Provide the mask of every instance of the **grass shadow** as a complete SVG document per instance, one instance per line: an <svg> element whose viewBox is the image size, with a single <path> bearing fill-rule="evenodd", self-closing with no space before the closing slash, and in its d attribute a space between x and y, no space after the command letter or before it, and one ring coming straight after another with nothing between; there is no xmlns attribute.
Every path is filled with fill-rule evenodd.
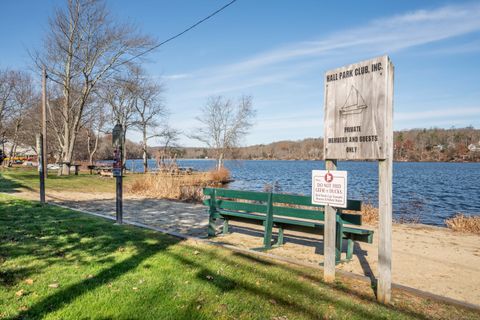
<svg viewBox="0 0 480 320"><path fill-rule="evenodd" d="M313 305L306 304L299 300L290 299L289 296L302 296L315 295L316 301L327 305L334 304L344 311L349 312L366 319L385 319L385 315L370 311L369 304L391 311L400 313L407 317L412 317L418 319L428 319L426 316L413 310L401 310L392 306L387 306L377 303L372 295L363 294L349 289L339 284L327 284L305 272L282 264L272 264L271 262L242 253L234 253L232 258L203 250L200 255L206 256L203 261L199 259L192 259L187 257L169 253L183 264L189 265L197 270L197 278L209 285L213 285L223 293L238 290L243 290L291 310L299 313L305 317L315 319L322 316ZM257 285L232 275L218 274L205 261L219 260L228 266L245 269L272 284L270 287ZM337 295L331 296L325 290L331 290L354 297L363 303L351 303L339 299ZM282 269L295 277L292 279L278 279L270 269ZM310 281L317 283L321 290L312 290ZM259 268L255 266L260 262L266 268ZM309 281L295 281L299 278L307 279ZM287 288L289 295L282 293Z"/></svg>
<svg viewBox="0 0 480 320"><path fill-rule="evenodd" d="M16 193L20 192L24 189L31 191L34 191L34 189L25 184L18 182L18 181L11 178L5 176L5 175L1 170L0 172L0 192L7 193Z"/></svg>

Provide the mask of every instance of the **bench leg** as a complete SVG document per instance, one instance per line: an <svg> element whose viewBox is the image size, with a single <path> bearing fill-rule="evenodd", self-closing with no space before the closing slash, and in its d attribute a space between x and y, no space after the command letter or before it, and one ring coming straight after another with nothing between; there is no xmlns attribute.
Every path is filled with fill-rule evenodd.
<svg viewBox="0 0 480 320"><path fill-rule="evenodd" d="M224 235L228 234L229 230L228 219L224 219L223 224L223 235Z"/></svg>
<svg viewBox="0 0 480 320"><path fill-rule="evenodd" d="M343 231L342 224L337 221L336 224L336 252L335 256L336 264L340 263L341 259L342 246L343 242Z"/></svg>
<svg viewBox="0 0 480 320"><path fill-rule="evenodd" d="M279 227L278 230L278 236L276 245L279 246L283 245L284 243L284 231L283 227Z"/></svg>
<svg viewBox="0 0 480 320"><path fill-rule="evenodd" d="M347 260L351 260L353 256L354 242L351 238L348 238L347 241L347 249L346 258Z"/></svg>
<svg viewBox="0 0 480 320"><path fill-rule="evenodd" d="M216 235L216 219L211 216L213 215L210 215L209 219L208 232L208 236L211 237L215 237Z"/></svg>
<svg viewBox="0 0 480 320"><path fill-rule="evenodd" d="M265 224L264 239L264 248L266 249L270 249L272 245L271 240L272 242L272 225L267 223Z"/></svg>
<svg viewBox="0 0 480 320"><path fill-rule="evenodd" d="M269 193L268 200L267 208L266 219L264 223L264 248L269 250L272 246L272 242L271 244L272 239L273 221L273 208L272 193Z"/></svg>

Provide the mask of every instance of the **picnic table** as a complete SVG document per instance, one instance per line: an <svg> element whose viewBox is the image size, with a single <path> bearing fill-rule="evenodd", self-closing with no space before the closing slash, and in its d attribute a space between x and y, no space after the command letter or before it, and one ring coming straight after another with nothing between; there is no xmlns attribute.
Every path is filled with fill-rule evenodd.
<svg viewBox="0 0 480 320"><path fill-rule="evenodd" d="M71 169L73 166L74 170L74 174L77 175L78 175L80 168L81 165L79 164L72 164L69 162L58 162L58 164L59 166L66 165L70 167ZM60 171L60 166L59 169Z"/></svg>
<svg viewBox="0 0 480 320"><path fill-rule="evenodd" d="M91 175L94 172L103 176L113 176L113 166L107 165L88 165L87 167L89 170Z"/></svg>

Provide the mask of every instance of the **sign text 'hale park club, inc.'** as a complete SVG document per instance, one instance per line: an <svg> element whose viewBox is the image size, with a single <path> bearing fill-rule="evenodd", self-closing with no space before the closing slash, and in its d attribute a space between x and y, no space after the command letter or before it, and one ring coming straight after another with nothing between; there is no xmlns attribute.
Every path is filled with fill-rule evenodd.
<svg viewBox="0 0 480 320"><path fill-rule="evenodd" d="M373 160L386 159L391 130L392 108L388 108L389 103L388 99L392 96L388 91L390 87L388 77L393 77L393 67L387 56L380 57L328 71L325 76L325 129L325 159Z"/></svg>

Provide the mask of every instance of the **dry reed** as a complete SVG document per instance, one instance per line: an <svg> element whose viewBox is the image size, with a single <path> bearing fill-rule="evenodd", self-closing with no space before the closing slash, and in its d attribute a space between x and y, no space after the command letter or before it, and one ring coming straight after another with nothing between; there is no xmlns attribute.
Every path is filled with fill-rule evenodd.
<svg viewBox="0 0 480 320"><path fill-rule="evenodd" d="M445 224L446 224L448 228L452 229L454 231L469 233L480 234L480 216L467 216L461 213L458 213L452 217L445 220Z"/></svg>
<svg viewBox="0 0 480 320"><path fill-rule="evenodd" d="M227 169L217 171L199 172L188 174L174 175L166 173L147 174L136 179L129 187L127 192L134 194L148 197L186 201L201 201L203 197L202 188L212 186L220 186L225 182L229 180L229 173Z"/></svg>
<svg viewBox="0 0 480 320"><path fill-rule="evenodd" d="M362 218L362 223L364 223L370 225L377 225L379 220L379 209L368 203L366 204L362 204L361 212Z"/></svg>

